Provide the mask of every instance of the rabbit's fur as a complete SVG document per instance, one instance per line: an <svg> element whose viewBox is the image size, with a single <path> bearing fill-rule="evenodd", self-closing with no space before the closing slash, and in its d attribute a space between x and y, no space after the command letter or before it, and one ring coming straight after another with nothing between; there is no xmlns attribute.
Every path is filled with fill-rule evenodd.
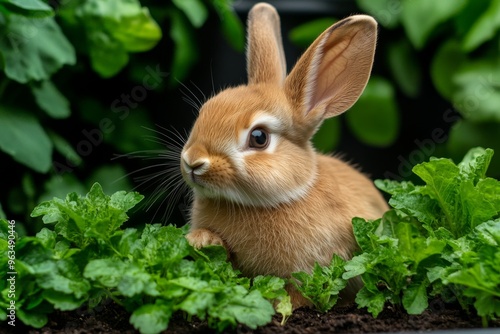
<svg viewBox="0 0 500 334"><path fill-rule="evenodd" d="M319 36L307 50L287 77L278 14L272 6L261 3L254 6L249 14L247 56L248 84L224 90L204 104L181 154L181 171L187 183L193 188L194 198L191 214L191 226L187 239L196 248L218 243L226 247L234 264L246 275L251 276L270 274L285 277L296 271L310 271L316 261L326 266L334 253L346 259L351 257L356 248L350 219L357 216L372 219L380 217L387 208L387 204L368 178L349 165L334 157L318 154L312 146L310 139L325 118L336 116L352 106L364 89L371 70L375 50L377 25L373 18L362 15L352 16L336 23ZM293 288L289 287L294 307L309 304ZM347 293L352 295L359 287L359 281L351 283Z"/></svg>

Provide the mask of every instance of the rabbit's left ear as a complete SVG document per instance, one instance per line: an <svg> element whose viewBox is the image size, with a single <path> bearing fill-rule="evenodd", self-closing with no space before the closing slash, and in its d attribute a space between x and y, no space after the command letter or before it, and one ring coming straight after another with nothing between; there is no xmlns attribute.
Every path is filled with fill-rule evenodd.
<svg viewBox="0 0 500 334"><path fill-rule="evenodd" d="M277 84L282 86L286 75L286 65L282 41L279 15L274 7L265 3L258 3L253 7L249 13L247 24L247 49L246 53L247 61L248 84L268 83Z"/></svg>
<svg viewBox="0 0 500 334"><path fill-rule="evenodd" d="M376 43L377 23L372 17L364 15L354 15L336 23L320 35L306 51L299 60L287 78L285 84L285 91L290 101L296 105L294 109L301 114L297 116L305 122L319 122L324 119L338 115L350 108L357 100L366 86L372 67ZM308 124L314 126L318 124Z"/></svg>

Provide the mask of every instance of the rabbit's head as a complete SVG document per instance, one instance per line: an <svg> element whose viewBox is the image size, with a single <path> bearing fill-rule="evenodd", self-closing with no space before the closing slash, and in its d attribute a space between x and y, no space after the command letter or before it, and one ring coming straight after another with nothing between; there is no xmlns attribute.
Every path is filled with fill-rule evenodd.
<svg viewBox="0 0 500 334"><path fill-rule="evenodd" d="M362 15L351 16L333 25L321 34L305 52L287 76L281 36L279 17L273 6L261 3L254 6L249 14L247 25L247 64L248 84L224 90L207 101L202 108L181 154L181 170L186 181L193 189L195 196L225 200L238 204L269 207L291 202L304 196L317 179L316 156L310 140L324 119L341 114L352 106L361 94L367 82L371 71L375 49L377 26L373 18Z"/></svg>

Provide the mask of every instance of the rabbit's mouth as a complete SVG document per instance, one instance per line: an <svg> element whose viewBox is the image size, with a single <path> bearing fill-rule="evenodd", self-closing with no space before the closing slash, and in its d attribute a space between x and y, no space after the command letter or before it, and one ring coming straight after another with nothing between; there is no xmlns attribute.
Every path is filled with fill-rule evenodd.
<svg viewBox="0 0 500 334"><path fill-rule="evenodd" d="M199 196L207 198L219 198L222 196L220 191L217 186L212 184L206 180L206 175L201 175L193 170L188 169L190 168L181 168L183 177L188 186Z"/></svg>
<svg viewBox="0 0 500 334"><path fill-rule="evenodd" d="M262 206L266 201L252 193L239 187L235 187L228 185L217 185L210 182L210 178L205 175L199 175L188 169L182 167L182 174L186 183L191 187L196 196L203 198L217 200L223 199L229 202L247 205L251 204L254 205L257 201Z"/></svg>
<svg viewBox="0 0 500 334"><path fill-rule="evenodd" d="M188 171L183 171L183 175L186 182L191 188L198 189L203 190L201 189L206 189L211 188L202 180L201 176L195 174L194 171L186 172Z"/></svg>

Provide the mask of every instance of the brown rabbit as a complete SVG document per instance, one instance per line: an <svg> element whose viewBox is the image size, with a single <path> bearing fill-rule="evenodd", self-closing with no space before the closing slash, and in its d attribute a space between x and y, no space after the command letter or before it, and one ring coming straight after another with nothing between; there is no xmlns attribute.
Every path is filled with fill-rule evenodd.
<svg viewBox="0 0 500 334"><path fill-rule="evenodd" d="M272 5L259 3L249 12L247 58L248 84L224 90L204 104L181 154L181 170L185 180L193 190L194 198L191 214L191 227L187 238L192 245L198 248L214 244L224 245L236 266L246 275L251 276L270 274L287 278L296 271L310 271L316 261L325 266L330 263L333 254L349 259L357 248L352 232L351 219L356 216L372 219L380 217L388 209L387 204L368 178L349 165L333 157L320 154L315 151L310 140L324 119L341 114L352 106L361 94L368 80L372 66L376 41L377 23L372 17L361 15L351 16L331 26L314 41L287 76L278 14ZM308 301L292 288L288 287L294 307L308 305ZM350 299L359 288L359 281L350 283L345 298Z"/></svg>

